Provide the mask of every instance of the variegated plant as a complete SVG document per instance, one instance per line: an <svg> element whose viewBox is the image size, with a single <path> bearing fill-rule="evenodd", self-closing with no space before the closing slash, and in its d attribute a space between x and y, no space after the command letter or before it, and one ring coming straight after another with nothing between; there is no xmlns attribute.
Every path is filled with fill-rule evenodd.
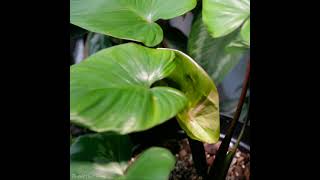
<svg viewBox="0 0 320 180"><path fill-rule="evenodd" d="M141 153L133 163L129 163L132 153L132 146L128 134L146 130L152 128L173 118L177 119L180 126L190 138L203 142L216 143L219 139L220 132L219 111L219 96L214 81L220 82L227 71L234 63L226 68L218 64L211 66L215 72L209 72L196 63L202 61L203 51L198 50L199 41L202 37L202 31L207 31L207 27L198 24L201 19L195 22L188 45L188 51L191 57L179 50L161 47L151 48L159 45L163 40L163 31L157 21L170 19L182 15L196 7L197 0L70 0L70 22L75 25L91 32L88 38L92 38L93 32L119 39L129 40L133 42L112 46L112 42L103 39L88 40L89 45L100 40L104 43L87 47L89 56L82 62L70 67L70 119L71 123L87 128L97 133L81 136L74 140L70 148L71 162L70 178L74 180L85 178L95 180L139 180L145 178L156 180L168 179L169 174L174 166L174 156L166 149L155 147L148 149ZM219 48L227 46L233 47L240 37L241 45L250 46L250 20L247 11L248 0L227 0L222 3L211 0L203 0L203 19L209 30L204 38L212 34L213 38L225 35L241 27L240 33L232 36L228 41L222 40L211 45L215 48ZM220 19L221 13L225 14L231 10L241 15L232 18L239 21L232 21L228 24L221 24L227 17ZM222 53L216 57L231 62L233 57ZM235 10L229 7L240 4L234 1L241 1L241 8ZM217 76L210 76L218 70ZM224 25L228 29L222 30ZM139 45L138 42L148 46ZM233 23L238 24L229 27ZM206 29L194 29L199 27Z"/></svg>

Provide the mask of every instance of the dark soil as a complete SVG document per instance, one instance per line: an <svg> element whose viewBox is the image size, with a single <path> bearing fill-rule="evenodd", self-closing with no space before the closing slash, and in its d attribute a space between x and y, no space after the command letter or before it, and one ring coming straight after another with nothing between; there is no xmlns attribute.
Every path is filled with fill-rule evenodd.
<svg viewBox="0 0 320 180"><path fill-rule="evenodd" d="M169 180L202 180L202 176L198 176L192 160L191 150L188 143L188 139L184 139L179 141L180 151L176 154L177 162L174 170L171 172ZM239 150L237 150L236 154L231 164L226 180L250 180L250 154L242 152ZM219 147L220 143L215 144L206 144L204 145L206 153L207 164L211 166L214 161L215 155Z"/></svg>
<svg viewBox="0 0 320 180"><path fill-rule="evenodd" d="M189 144L188 140L189 139L185 138L180 140L174 139L167 139L161 142L155 144L149 145L151 144L144 145L139 143L141 147L135 150L133 157L130 162L131 164L135 159L135 157L148 147L153 146L159 146L164 147L170 150L176 157L177 161L174 170L171 172L169 180L202 180L203 178L197 174L192 158L191 150ZM242 151L238 149L232 162L227 176L225 180L250 180L250 154L246 152ZM215 144L204 144L205 151L208 165L211 166L214 161L216 153L219 147L220 142ZM70 128L71 134L75 137L85 134L90 133L90 131L79 128L71 124Z"/></svg>

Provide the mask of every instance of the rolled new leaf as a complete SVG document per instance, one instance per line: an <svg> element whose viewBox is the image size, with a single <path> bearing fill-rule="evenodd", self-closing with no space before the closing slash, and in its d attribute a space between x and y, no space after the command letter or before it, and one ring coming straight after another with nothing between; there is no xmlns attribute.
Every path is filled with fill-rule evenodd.
<svg viewBox="0 0 320 180"><path fill-rule="evenodd" d="M80 63L71 67L70 94L70 116L71 122L80 125L97 132L114 131L123 134L149 129L164 122L177 115L177 118L181 126L191 138L210 143L216 142L219 137L219 103L217 90L213 82L203 69L198 65L188 56L180 51L169 49L154 49L148 48L132 43L127 43L102 50ZM168 82L169 86L155 86L160 80Z"/></svg>
<svg viewBox="0 0 320 180"><path fill-rule="evenodd" d="M181 112L177 114L177 118L180 125L185 131L190 138L204 142L211 143L216 143L219 139L220 132L219 109L219 98L217 89L214 83L208 75L192 58L185 54L180 51L176 50L166 49L175 52L176 56L175 60L177 68L170 74L168 78L178 84L179 89L184 93L188 100L188 106Z"/></svg>

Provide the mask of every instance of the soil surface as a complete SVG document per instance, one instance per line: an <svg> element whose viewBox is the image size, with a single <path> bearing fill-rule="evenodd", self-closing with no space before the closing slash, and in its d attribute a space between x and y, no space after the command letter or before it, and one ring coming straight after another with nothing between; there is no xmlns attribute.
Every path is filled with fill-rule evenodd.
<svg viewBox="0 0 320 180"><path fill-rule="evenodd" d="M171 172L169 180L202 180L202 177L197 175L197 173L192 160L191 150L187 139L182 139L184 140L179 141L180 149L178 153L176 153L177 162L174 170ZM238 149L231 164L226 180L250 180L250 154L242 152ZM207 164L211 166L214 161L215 155L218 149L221 142L215 144L204 144L205 150L206 152Z"/></svg>
<svg viewBox="0 0 320 180"><path fill-rule="evenodd" d="M188 140L187 138L179 140L174 139L168 140L168 139L158 144L154 144L151 146L161 146L166 148L170 150L176 157L177 162L173 171L171 172L169 180L203 180L203 178L197 174L196 170L193 163L191 151ZM232 162L226 178L226 180L250 180L250 153L243 152L238 149ZM216 153L218 149L221 142L214 144L204 144L204 148L206 152L207 163L210 167L214 161ZM75 137L85 134L90 133L88 130L84 130L75 126L71 125L70 128L71 134ZM131 163L136 159L135 157L148 147L141 146L143 147L137 150L133 155L133 157L129 163Z"/></svg>

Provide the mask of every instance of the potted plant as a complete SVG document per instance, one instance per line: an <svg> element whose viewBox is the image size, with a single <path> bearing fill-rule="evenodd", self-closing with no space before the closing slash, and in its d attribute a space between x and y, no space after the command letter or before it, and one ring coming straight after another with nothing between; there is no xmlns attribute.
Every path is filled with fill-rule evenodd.
<svg viewBox="0 0 320 180"><path fill-rule="evenodd" d="M226 169L234 154L234 150L227 152L236 123L240 115L248 87L249 69L244 84L240 101L232 123L219 149L214 163L211 168L204 164L204 148L202 143L214 144L219 141L220 133L219 95L216 85L237 63L233 59L248 49L250 45L250 35L249 0L240 1L234 0L221 1L215 0L203 0L202 4L194 0L167 1L159 0L70 0L71 9L70 22L74 25L90 32L86 38L86 51L85 60L70 67L70 120L72 124L88 129L87 133L71 140L70 155L70 179L135 179L139 180L145 178L162 180L168 178L175 165L175 156L167 149L159 146L143 148L136 142L143 141L139 135L148 132L155 135L148 138L156 140L159 134L156 129L162 127L161 134L172 133L172 137L178 137L177 130L181 128L189 140L195 166L204 179L209 178L224 178ZM182 15L192 10L196 16L190 37L179 39L187 40L188 47L178 45L179 41L171 40L178 36L165 36L171 32L176 32L165 22L175 17ZM205 57L211 53L214 55L212 59ZM208 62L210 66L203 65L204 60ZM231 17L225 16L231 13Z"/></svg>

